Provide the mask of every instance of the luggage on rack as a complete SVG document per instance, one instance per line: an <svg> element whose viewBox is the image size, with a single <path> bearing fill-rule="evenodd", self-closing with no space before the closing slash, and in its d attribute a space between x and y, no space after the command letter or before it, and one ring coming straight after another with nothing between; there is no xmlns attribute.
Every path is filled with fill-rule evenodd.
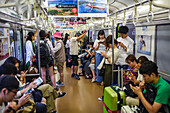
<svg viewBox="0 0 170 113"><path fill-rule="evenodd" d="M125 105L125 92L120 90L121 89L117 89L113 86L108 86L110 87L105 87L104 92L104 99L103 104L104 104L103 108L104 112L102 113L120 113L121 107L123 105Z"/></svg>

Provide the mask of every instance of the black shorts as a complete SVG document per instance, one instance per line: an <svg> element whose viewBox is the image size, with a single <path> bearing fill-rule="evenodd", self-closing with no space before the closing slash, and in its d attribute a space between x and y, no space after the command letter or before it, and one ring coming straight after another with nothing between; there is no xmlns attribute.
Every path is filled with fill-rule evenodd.
<svg viewBox="0 0 170 113"><path fill-rule="evenodd" d="M53 58L51 58L48 64L48 67L50 67L54 65ZM41 63L41 67L46 67L47 69L47 63L46 65L42 65Z"/></svg>
<svg viewBox="0 0 170 113"><path fill-rule="evenodd" d="M71 55L72 61L71 62L73 66L78 66L78 55Z"/></svg>

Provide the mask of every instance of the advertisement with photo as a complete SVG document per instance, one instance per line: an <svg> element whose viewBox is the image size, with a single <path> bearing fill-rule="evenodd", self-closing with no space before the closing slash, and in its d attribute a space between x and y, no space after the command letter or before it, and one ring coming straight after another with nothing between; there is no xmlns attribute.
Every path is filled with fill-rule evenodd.
<svg viewBox="0 0 170 113"><path fill-rule="evenodd" d="M8 38L0 38L0 60L7 58L9 56L8 43Z"/></svg>
<svg viewBox="0 0 170 113"><path fill-rule="evenodd" d="M0 36L4 36L4 28L0 28Z"/></svg>
<svg viewBox="0 0 170 113"><path fill-rule="evenodd" d="M77 24L70 24L70 22L68 21L56 21L55 26L56 29L59 30L68 29L72 29L77 28Z"/></svg>
<svg viewBox="0 0 170 113"><path fill-rule="evenodd" d="M106 17L107 15L107 0L79 0L79 8L78 13L79 11L78 16L81 17Z"/></svg>
<svg viewBox="0 0 170 113"><path fill-rule="evenodd" d="M138 35L137 42L138 40L138 46L137 44L138 48L137 46L137 52L139 53L148 54L146 55L151 55L151 40L152 36L148 35Z"/></svg>
<svg viewBox="0 0 170 113"><path fill-rule="evenodd" d="M78 7L77 9L78 5L78 1L76 0L48 0L48 15L51 16L61 17L72 16L78 16Z"/></svg>
<svg viewBox="0 0 170 113"><path fill-rule="evenodd" d="M69 23L72 24L86 24L86 17L71 17Z"/></svg>

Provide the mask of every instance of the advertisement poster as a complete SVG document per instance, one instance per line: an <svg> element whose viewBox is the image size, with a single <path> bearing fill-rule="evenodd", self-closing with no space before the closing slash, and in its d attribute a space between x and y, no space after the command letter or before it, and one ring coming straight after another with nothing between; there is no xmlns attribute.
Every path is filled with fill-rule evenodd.
<svg viewBox="0 0 170 113"><path fill-rule="evenodd" d="M56 21L55 26L56 29L58 30L69 29L73 29L77 27L77 26L76 22L75 24L70 24L70 22L68 21Z"/></svg>
<svg viewBox="0 0 170 113"><path fill-rule="evenodd" d="M138 43L137 47L138 45L137 49L138 54L139 53L148 54L146 55L151 55L151 39L152 37L148 35L138 35L138 39L137 37L138 41L137 39Z"/></svg>
<svg viewBox="0 0 170 113"><path fill-rule="evenodd" d="M79 8L78 13L79 11L78 16L81 17L107 17L107 0L79 0Z"/></svg>
<svg viewBox="0 0 170 113"><path fill-rule="evenodd" d="M0 28L0 36L4 36L4 28Z"/></svg>
<svg viewBox="0 0 170 113"><path fill-rule="evenodd" d="M70 24L86 24L86 17L78 17L74 18L76 17L71 17L70 20Z"/></svg>
<svg viewBox="0 0 170 113"><path fill-rule="evenodd" d="M0 60L7 58L9 56L8 43L8 38L0 38Z"/></svg>
<svg viewBox="0 0 170 113"><path fill-rule="evenodd" d="M48 15L51 16L61 17L72 16L78 16L78 1L76 0L48 0Z"/></svg>

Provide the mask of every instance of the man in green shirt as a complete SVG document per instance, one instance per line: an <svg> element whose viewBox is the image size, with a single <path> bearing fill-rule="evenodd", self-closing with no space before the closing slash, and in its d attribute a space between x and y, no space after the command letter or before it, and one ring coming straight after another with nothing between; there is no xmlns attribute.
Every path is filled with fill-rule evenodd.
<svg viewBox="0 0 170 113"><path fill-rule="evenodd" d="M170 104L170 85L164 80L159 76L158 75L158 68L156 64L154 62L150 61L147 61L143 63L139 70L139 71L143 76L144 82L152 84L157 90L157 92L153 105L152 105L147 101L143 95L141 88L136 86L137 87L133 87L131 84L131 90L132 88L133 92L137 94L142 103L149 113L156 113L160 110L163 105L168 105L169 108Z"/></svg>

